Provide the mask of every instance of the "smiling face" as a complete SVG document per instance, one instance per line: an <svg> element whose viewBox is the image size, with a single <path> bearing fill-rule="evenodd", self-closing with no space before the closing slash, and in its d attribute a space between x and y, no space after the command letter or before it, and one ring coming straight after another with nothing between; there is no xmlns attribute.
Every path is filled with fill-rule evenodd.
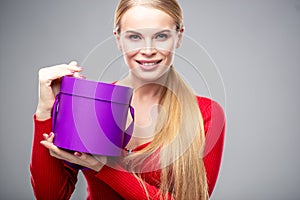
<svg viewBox="0 0 300 200"><path fill-rule="evenodd" d="M149 81L154 81L158 79L168 71L173 61L175 48L179 46L182 37L180 32L176 31L176 26L173 19L163 11L149 7L139 6L135 6L126 11L121 20L120 25L120 33L115 33L119 49L124 53L124 59L131 71L132 75L142 80Z"/></svg>

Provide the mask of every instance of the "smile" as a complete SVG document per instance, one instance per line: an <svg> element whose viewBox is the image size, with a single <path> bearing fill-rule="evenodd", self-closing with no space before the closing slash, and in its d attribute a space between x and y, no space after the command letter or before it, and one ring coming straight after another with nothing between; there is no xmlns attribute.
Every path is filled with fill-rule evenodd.
<svg viewBox="0 0 300 200"><path fill-rule="evenodd" d="M136 60L137 64L138 62L139 64L144 66L147 67L153 66L158 64L163 60L161 59L159 60Z"/></svg>

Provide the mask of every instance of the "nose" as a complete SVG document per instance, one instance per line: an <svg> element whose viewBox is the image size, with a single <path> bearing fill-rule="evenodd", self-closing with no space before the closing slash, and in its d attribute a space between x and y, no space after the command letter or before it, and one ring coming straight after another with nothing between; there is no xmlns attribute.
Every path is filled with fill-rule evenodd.
<svg viewBox="0 0 300 200"><path fill-rule="evenodd" d="M141 49L140 52L142 54L147 56L151 56L156 54L157 52L156 48L152 47L145 47Z"/></svg>
<svg viewBox="0 0 300 200"><path fill-rule="evenodd" d="M145 45L144 47L140 49L140 53L144 54L142 55L150 56L154 55L157 52L156 47L155 49L152 43L152 40L149 38L148 37L145 41L144 45Z"/></svg>

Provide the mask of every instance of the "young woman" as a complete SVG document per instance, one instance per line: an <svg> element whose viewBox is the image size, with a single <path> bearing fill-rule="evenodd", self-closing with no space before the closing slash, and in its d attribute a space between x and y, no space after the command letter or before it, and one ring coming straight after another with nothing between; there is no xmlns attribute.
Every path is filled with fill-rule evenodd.
<svg viewBox="0 0 300 200"><path fill-rule="evenodd" d="M69 153L57 147L52 143L56 133L51 133L51 111L55 97L58 91L60 78L64 76L80 76L81 68L74 62L43 68L39 72L39 101L34 118L34 136L30 169L32 186L37 199L69 199L74 190L77 179L78 169L66 163L65 161L85 167L82 171L87 182L88 190L88 199L177 199L185 200L192 199L208 199L214 189L220 166L223 148L225 128L225 118L222 108L213 100L195 95L191 88L180 77L173 66L174 50L180 46L184 29L183 25L181 8L176 0L120 0L115 13L114 32L118 47L123 52L125 63L129 66L130 73L126 78L115 83L135 88L131 104L135 109L135 126L133 136L124 150L124 155L117 159L113 159L101 156L95 156L80 152Z"/></svg>

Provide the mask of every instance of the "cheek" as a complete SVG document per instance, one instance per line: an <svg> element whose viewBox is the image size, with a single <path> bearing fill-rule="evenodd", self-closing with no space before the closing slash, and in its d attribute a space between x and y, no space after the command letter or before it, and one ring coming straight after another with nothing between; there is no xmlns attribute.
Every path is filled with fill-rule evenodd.
<svg viewBox="0 0 300 200"><path fill-rule="evenodd" d="M134 54L132 53L135 52L138 48L139 50L139 46L136 45L136 43L122 43L123 54L124 53Z"/></svg>
<svg viewBox="0 0 300 200"><path fill-rule="evenodd" d="M169 44L167 43L162 43L157 45L154 47L160 51L161 52L165 52L162 54L167 54L169 52L173 52L175 49L174 43Z"/></svg>
<svg viewBox="0 0 300 200"><path fill-rule="evenodd" d="M129 39L123 38L122 38L119 43L122 48L122 52L127 54L133 54L137 53L138 50L144 47L144 45L142 41L130 41Z"/></svg>
<svg viewBox="0 0 300 200"><path fill-rule="evenodd" d="M134 58L137 53L136 51L127 51L129 52L124 52L123 56L124 58L124 60L126 64L129 68L133 68L134 67L133 65L135 62Z"/></svg>
<svg viewBox="0 0 300 200"><path fill-rule="evenodd" d="M163 56L165 59L167 63L169 63L173 61L174 55L174 51L166 50L161 50L159 51L162 56L163 54Z"/></svg>

